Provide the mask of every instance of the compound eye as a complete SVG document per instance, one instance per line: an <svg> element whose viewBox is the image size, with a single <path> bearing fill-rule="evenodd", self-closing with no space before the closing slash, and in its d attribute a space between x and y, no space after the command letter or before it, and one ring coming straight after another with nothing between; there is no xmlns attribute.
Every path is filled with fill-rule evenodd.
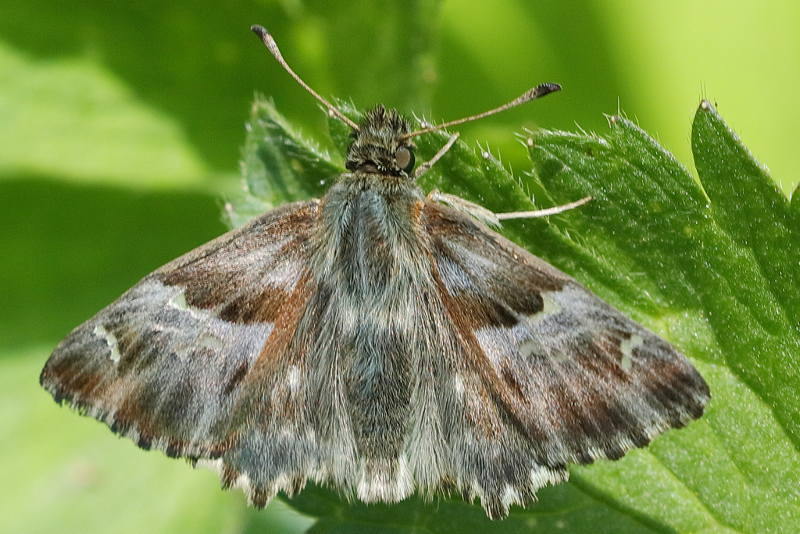
<svg viewBox="0 0 800 534"><path fill-rule="evenodd" d="M415 163L415 159L414 154L410 148L403 146L398 147L395 153L395 161L397 165L400 169L404 171L409 175L412 170Z"/></svg>

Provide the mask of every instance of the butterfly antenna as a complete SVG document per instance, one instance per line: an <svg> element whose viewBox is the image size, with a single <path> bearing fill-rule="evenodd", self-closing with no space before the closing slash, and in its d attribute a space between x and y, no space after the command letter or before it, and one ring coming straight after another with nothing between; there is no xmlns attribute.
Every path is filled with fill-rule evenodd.
<svg viewBox="0 0 800 534"><path fill-rule="evenodd" d="M261 40L268 50L282 67L307 91L327 108L329 112L353 129L359 131L358 125L342 113L301 79L286 62L281 53L276 42L272 36L263 26L257 25L252 25L251 29Z"/></svg>
<svg viewBox="0 0 800 534"><path fill-rule="evenodd" d="M478 114L446 122L405 134L401 139L406 139L445 128L484 118L542 97L554 92L561 90L561 85L554 83L544 83L530 89L515 99L501 106Z"/></svg>

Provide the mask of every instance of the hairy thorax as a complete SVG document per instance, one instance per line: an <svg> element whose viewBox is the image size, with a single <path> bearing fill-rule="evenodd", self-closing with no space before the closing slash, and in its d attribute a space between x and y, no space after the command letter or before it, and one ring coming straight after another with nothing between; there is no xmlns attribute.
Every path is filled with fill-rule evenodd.
<svg viewBox="0 0 800 534"><path fill-rule="evenodd" d="M313 263L314 274L319 283L335 285L354 299L362 299L365 305L372 299L402 295L419 283L430 280L430 245L424 237L420 219L424 200L420 188L408 183L408 178L356 173L345 175L327 194L321 207L321 221Z"/></svg>

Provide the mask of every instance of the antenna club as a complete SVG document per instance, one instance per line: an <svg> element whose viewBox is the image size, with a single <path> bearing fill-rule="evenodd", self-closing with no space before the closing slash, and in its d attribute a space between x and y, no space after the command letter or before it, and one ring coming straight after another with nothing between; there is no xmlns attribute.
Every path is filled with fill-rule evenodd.
<svg viewBox="0 0 800 534"><path fill-rule="evenodd" d="M539 98L551 93L559 91L562 89L562 85L555 83L542 83L531 90L531 98Z"/></svg>
<svg viewBox="0 0 800 534"><path fill-rule="evenodd" d="M499 107L474 115L446 122L433 126L429 126L419 130L406 134L401 138L408 139L423 134L487 117L506 110L515 107L557 91L561 90L561 85L554 83L544 83L530 89L515 99Z"/></svg>
<svg viewBox="0 0 800 534"><path fill-rule="evenodd" d="M260 25L252 25L250 29L257 35L273 56L277 58L282 56L274 39L267 29Z"/></svg>
<svg viewBox="0 0 800 534"><path fill-rule="evenodd" d="M255 33L258 37L264 40L269 33L267 29L262 26L257 24L253 24L255 25L251 25L250 30Z"/></svg>

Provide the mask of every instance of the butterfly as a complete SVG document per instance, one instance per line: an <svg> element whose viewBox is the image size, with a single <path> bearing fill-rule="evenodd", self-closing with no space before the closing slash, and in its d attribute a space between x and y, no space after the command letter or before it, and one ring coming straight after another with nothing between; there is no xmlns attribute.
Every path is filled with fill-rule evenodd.
<svg viewBox="0 0 800 534"><path fill-rule="evenodd" d="M56 398L101 421L144 448L218 467L224 487L243 487L250 503L263 508L280 490L291 496L313 480L366 502L397 502L416 492L426 496L453 491L480 502L489 518L506 517L510 506L531 504L539 488L568 479L568 465L622 457L629 449L644 446L660 433L701 416L710 396L705 380L675 348L599 299L576 281L495 232L489 225L511 218L537 216L575 207L588 199L542 212L496 214L458 197L436 192L425 195L415 183L456 141L455 133L431 160L415 168L413 137L495 113L559 90L556 84L541 84L510 103L478 115L414 131L398 112L378 106L356 124L309 87L285 62L272 36L261 26L252 28L287 72L353 130L346 168L322 198L283 205L159 268L67 336L55 349L41 373L40 384Z"/></svg>

